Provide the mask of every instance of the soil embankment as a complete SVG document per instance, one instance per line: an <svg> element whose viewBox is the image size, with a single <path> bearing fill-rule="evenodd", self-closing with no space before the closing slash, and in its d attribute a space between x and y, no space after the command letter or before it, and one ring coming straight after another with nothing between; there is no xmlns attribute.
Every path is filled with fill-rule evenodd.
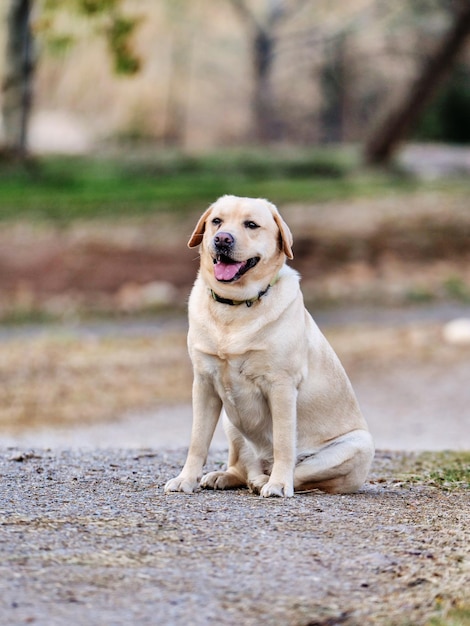
<svg viewBox="0 0 470 626"><path fill-rule="evenodd" d="M281 209L294 234L294 267L301 272L306 300L317 303L363 303L400 304L404 302L451 298L470 299L470 215L468 211L468 196L464 193L438 193L355 200L351 202L286 206ZM169 215L124 221L113 224L98 221L66 227L20 224L3 226L0 236L0 314L4 317L42 312L65 318L81 312L110 312L131 313L171 306L183 307L197 271L197 253L186 248L186 241L203 207L197 207L194 213L183 218Z"/></svg>

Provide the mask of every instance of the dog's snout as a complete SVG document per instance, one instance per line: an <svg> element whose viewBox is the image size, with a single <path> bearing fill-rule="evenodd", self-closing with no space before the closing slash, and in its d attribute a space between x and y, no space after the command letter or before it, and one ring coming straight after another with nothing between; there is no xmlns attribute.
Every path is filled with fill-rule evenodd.
<svg viewBox="0 0 470 626"><path fill-rule="evenodd" d="M230 233L224 232L220 232L215 235L214 239L214 243L217 248L226 249L232 247L234 243L234 237Z"/></svg>

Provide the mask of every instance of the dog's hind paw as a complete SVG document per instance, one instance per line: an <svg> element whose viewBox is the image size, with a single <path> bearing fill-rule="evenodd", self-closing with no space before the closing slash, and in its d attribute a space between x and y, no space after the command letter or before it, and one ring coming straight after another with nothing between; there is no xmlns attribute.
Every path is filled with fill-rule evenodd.
<svg viewBox="0 0 470 626"><path fill-rule="evenodd" d="M260 494L262 489L269 480L269 476L265 474L261 474L248 480L248 487L251 493Z"/></svg>
<svg viewBox="0 0 470 626"><path fill-rule="evenodd" d="M204 488L218 490L231 489L246 485L243 481L233 473L226 471L215 471L204 475L201 481L201 487Z"/></svg>

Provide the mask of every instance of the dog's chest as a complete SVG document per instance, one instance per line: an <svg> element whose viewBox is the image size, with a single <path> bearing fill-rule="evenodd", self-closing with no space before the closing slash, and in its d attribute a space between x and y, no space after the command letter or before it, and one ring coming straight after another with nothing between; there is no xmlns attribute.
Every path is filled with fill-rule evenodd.
<svg viewBox="0 0 470 626"><path fill-rule="evenodd" d="M262 371L258 370L257 361L257 354L240 357L233 357L226 359L214 357L213 370L212 374L214 385L223 403L230 420L243 432L249 431L255 424L268 418L269 412L267 400L267 389L268 385Z"/></svg>
<svg viewBox="0 0 470 626"><path fill-rule="evenodd" d="M223 402L225 412L230 422L248 439L258 448L266 450L271 450L272 425L265 379L262 375L256 375L253 371L250 363L245 360L235 361L220 361L216 380L216 388Z"/></svg>
<svg viewBox="0 0 470 626"><path fill-rule="evenodd" d="M256 354L246 354L242 356L232 356L228 358L223 355L218 355L213 357L213 367L212 372L215 385L224 397L234 403L247 396L248 397L255 392L263 393L263 389L265 385L263 373L257 365L257 361Z"/></svg>

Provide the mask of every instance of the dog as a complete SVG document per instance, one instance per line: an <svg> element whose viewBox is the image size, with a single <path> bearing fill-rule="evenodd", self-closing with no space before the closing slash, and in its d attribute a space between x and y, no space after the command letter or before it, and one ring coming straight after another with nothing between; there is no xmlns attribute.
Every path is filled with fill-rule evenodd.
<svg viewBox="0 0 470 626"><path fill-rule="evenodd" d="M297 272L285 263L293 257L291 232L275 206L267 200L229 196L220 198L201 216L188 242L190 248L200 246L200 269L189 299L188 347L194 370L193 393L193 423L187 459L180 474L165 485L165 492L193 493L200 488L225 489L244 487L263 497L291 497L295 491L318 489L330 493L353 493L365 482L374 454L374 445L365 420L361 413L350 382L337 356L305 308ZM210 444L221 412L229 445L227 469L202 475Z"/></svg>

